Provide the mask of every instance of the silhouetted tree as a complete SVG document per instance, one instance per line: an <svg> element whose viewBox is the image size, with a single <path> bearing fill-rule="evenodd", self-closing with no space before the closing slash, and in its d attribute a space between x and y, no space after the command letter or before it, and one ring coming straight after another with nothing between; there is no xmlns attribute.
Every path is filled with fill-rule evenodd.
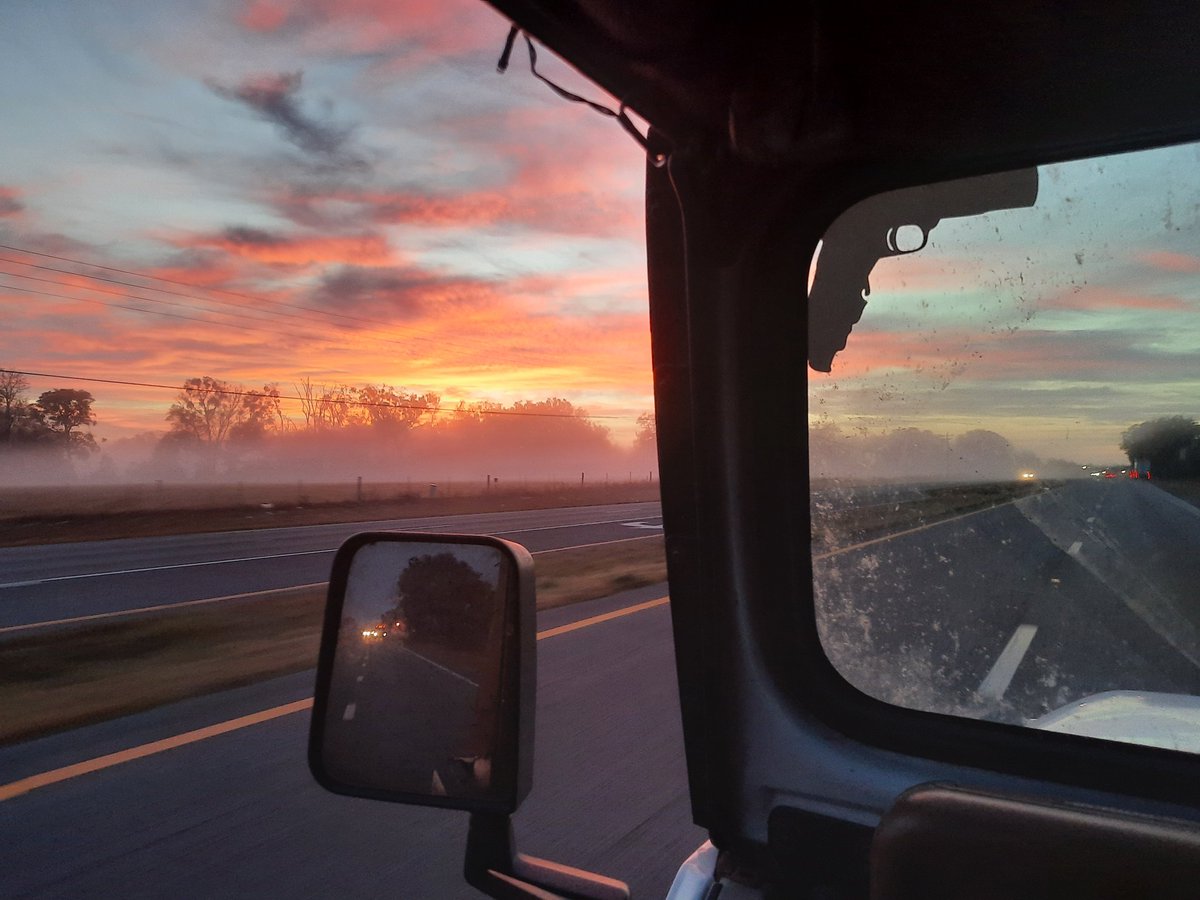
<svg viewBox="0 0 1200 900"><path fill-rule="evenodd" d="M418 394L399 391L386 384L364 386L356 391L356 401L366 422L376 429L383 431L404 431L417 426L424 420L431 421L436 414L441 397L434 393Z"/></svg>
<svg viewBox="0 0 1200 900"><path fill-rule="evenodd" d="M635 437L635 445L639 447L653 447L657 445L656 416L652 411L637 416L637 431Z"/></svg>
<svg viewBox="0 0 1200 900"><path fill-rule="evenodd" d="M1200 429L1195 420L1180 415L1155 419L1132 426L1123 433L1120 445L1131 463L1141 460L1148 461L1154 474L1166 477L1186 477L1200 474Z"/></svg>
<svg viewBox="0 0 1200 900"><path fill-rule="evenodd" d="M267 384L262 391L248 390L241 386L207 376L188 379L166 415L173 434L187 436L212 448L218 448L231 439L259 437L280 427L283 421L277 384Z"/></svg>
<svg viewBox="0 0 1200 900"><path fill-rule="evenodd" d="M57 434L68 452L89 452L97 448L93 434L78 429L89 428L97 422L91 408L95 398L88 391L62 388L44 392L40 395L36 404L41 413L48 428Z"/></svg>

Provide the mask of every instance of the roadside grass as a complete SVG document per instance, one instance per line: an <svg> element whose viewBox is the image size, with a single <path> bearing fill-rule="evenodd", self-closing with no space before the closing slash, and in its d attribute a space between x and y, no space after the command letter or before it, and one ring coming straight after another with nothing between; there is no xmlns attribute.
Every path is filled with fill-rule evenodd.
<svg viewBox="0 0 1200 900"><path fill-rule="evenodd" d="M346 484L193 484L70 485L54 487L0 487L0 546L11 546L376 520L650 501L659 500L658 483L646 479L600 483L516 482L486 486L482 483L439 482L431 497L431 484L383 483Z"/></svg>
<svg viewBox="0 0 1200 900"><path fill-rule="evenodd" d="M1200 479L1155 479L1151 483L1184 501L1194 506L1200 507Z"/></svg>
<svg viewBox="0 0 1200 900"><path fill-rule="evenodd" d="M40 630L0 641L4 675L0 685L0 745L102 721L184 699L315 667L326 587L320 586L267 592L224 602ZM605 596L634 587L667 581L662 537L658 536L536 555L538 608L549 608Z"/></svg>
<svg viewBox="0 0 1200 900"><path fill-rule="evenodd" d="M1061 486L1061 481L974 483L938 486L926 489L921 497L908 500L843 507L829 501L813 507L812 514L812 537L814 551L829 551L865 540L934 523L958 515L988 508Z"/></svg>

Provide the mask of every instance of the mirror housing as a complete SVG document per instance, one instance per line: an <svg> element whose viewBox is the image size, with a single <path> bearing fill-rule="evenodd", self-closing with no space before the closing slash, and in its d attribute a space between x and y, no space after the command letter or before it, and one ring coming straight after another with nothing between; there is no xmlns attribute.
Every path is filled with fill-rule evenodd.
<svg viewBox="0 0 1200 900"><path fill-rule="evenodd" d="M338 794L502 815L512 814L531 788L536 674L535 598L532 557L522 546L489 536L372 532L352 536L339 549L333 562L320 649L308 752L310 769L320 785Z"/></svg>

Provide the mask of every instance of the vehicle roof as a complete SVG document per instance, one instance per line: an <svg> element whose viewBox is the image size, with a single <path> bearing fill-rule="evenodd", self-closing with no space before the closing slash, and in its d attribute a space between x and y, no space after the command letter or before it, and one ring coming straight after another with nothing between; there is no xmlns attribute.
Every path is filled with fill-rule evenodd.
<svg viewBox="0 0 1200 900"><path fill-rule="evenodd" d="M1112 134L1168 137L1186 123L1200 123L1200 83L1193 77L1193 62L1200 47L1200 12L1193 6L1165 3L1140 4L1135 14L1128 5L1111 3L891 4L821 0L803 4L734 4L695 0L490 0L493 6L638 113L673 143L722 142L743 156L771 163L799 158L867 162L905 156L959 161L970 169L1018 150L1059 157Z"/></svg>

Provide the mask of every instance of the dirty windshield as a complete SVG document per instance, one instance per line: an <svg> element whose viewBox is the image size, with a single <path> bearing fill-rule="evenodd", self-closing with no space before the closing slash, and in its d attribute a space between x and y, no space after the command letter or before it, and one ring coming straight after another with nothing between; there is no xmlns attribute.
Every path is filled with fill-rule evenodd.
<svg viewBox="0 0 1200 900"><path fill-rule="evenodd" d="M1200 572L1200 374L1195 362L1200 342L1200 149L1189 145L1048 166L883 194L850 209L829 228L810 273L809 421L813 560L819 630L828 655L845 679L869 695L900 706L1200 752L1200 609L1194 599Z"/></svg>

